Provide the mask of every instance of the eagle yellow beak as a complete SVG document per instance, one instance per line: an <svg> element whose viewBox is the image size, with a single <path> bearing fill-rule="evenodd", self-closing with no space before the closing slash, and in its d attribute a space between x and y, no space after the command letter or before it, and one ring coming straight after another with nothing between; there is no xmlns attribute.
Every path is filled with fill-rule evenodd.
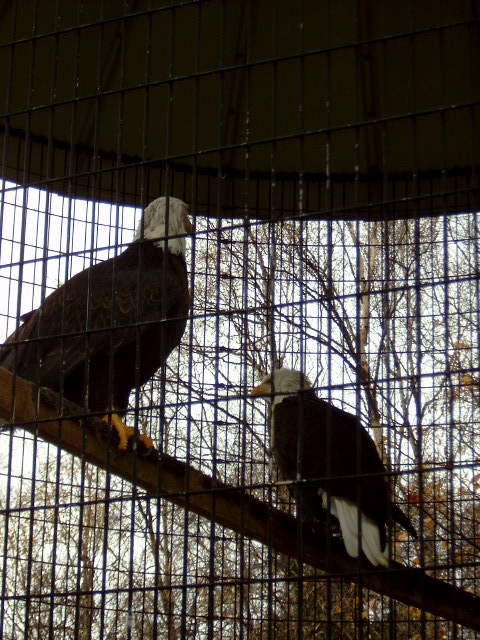
<svg viewBox="0 0 480 640"><path fill-rule="evenodd" d="M193 235L194 231L192 223L190 219L186 214L184 220L184 224L185 232L189 235Z"/></svg>
<svg viewBox="0 0 480 640"><path fill-rule="evenodd" d="M250 393L250 397L266 396L271 395L271 385L266 383L265 384L261 384L253 388Z"/></svg>

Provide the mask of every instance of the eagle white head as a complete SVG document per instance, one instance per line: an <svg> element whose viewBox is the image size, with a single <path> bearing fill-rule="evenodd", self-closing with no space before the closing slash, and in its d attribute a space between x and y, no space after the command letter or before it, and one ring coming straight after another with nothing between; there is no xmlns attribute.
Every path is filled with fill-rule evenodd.
<svg viewBox="0 0 480 640"><path fill-rule="evenodd" d="M250 394L252 397L263 396L265 400L273 405L282 401L285 396L294 395L302 391L314 389L308 379L302 372L285 368L274 369L272 373L264 377L258 386L253 389Z"/></svg>
<svg viewBox="0 0 480 640"><path fill-rule="evenodd" d="M193 234L193 228L188 215L189 210L187 205L179 199L171 197L160 197L151 202L146 208L144 213L143 220L138 225L134 237L134 241L141 239L149 240L156 239L155 245L161 248L164 247L165 238L168 238L168 248L171 253L185 255L185 234ZM166 223L168 217L168 232L166 229Z"/></svg>

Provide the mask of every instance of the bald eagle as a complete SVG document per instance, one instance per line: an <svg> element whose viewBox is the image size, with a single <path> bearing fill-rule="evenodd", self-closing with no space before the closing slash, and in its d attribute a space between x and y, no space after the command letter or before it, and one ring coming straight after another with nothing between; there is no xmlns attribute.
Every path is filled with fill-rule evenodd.
<svg viewBox="0 0 480 640"><path fill-rule="evenodd" d="M301 471L301 479L313 481L299 485L303 518L311 521L320 516L327 509L338 521L347 552L351 557L358 557L360 548L373 565L389 566L389 553L385 528L395 521L416 538L416 532L408 517L390 500L384 467L372 439L354 416L319 399L305 376L300 372L282 368L265 377L251 392L251 396L263 396L272 406L271 448L280 472L285 479L294 481L298 479L297 470ZM303 434L302 447L298 447L299 434ZM299 450L302 454L300 467L297 463Z"/></svg>
<svg viewBox="0 0 480 640"><path fill-rule="evenodd" d="M95 265L74 276L44 299L40 307L22 317L24 323L11 335L0 349L0 366L40 385L62 393L66 399L91 412L109 412L104 421L113 425L119 434L119 451L125 451L135 429L126 427L119 416L126 411L131 391L149 380L179 343L185 330L189 306L189 295L185 257L185 235L193 232L186 204L179 199L161 197L148 204L131 244L120 255ZM139 436L147 451L153 446L151 440L145 436Z"/></svg>

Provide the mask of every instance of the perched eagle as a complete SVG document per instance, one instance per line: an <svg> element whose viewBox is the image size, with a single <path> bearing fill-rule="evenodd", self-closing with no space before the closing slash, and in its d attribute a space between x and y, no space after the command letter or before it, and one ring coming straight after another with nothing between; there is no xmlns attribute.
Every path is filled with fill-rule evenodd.
<svg viewBox="0 0 480 640"><path fill-rule="evenodd" d="M299 478L297 474L298 444L299 434L303 435L302 448L301 479L313 481L300 485L303 518L311 520L321 517L322 510L328 509L338 521L347 552L351 557L359 557L359 545L371 564L387 566L389 562L386 532L386 525L396 522L416 538L416 531L408 518L390 499L384 468L373 441L367 432L359 423L356 417L341 410L316 397L311 385L302 373L282 368L265 377L260 384L252 390L251 396L263 396L272 406L271 448L280 472L285 479L294 481Z"/></svg>
<svg viewBox="0 0 480 640"><path fill-rule="evenodd" d="M47 297L39 308L21 317L24 322L0 349L0 366L40 385L63 393L65 398L91 412L110 412L103 420L114 425L119 435L119 450L125 450L135 430L125 426L118 414L125 414L131 391L149 380L179 343L185 330L189 306L189 295L185 257L185 235L193 232L186 203L172 197L161 197L148 204L131 244L120 255L95 265L74 276ZM140 436L147 450L152 446L151 440L145 436Z"/></svg>

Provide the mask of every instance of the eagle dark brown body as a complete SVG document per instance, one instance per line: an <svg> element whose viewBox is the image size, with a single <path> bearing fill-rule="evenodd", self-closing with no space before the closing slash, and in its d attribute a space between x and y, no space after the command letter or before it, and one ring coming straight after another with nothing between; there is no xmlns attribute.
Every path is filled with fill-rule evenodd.
<svg viewBox="0 0 480 640"><path fill-rule="evenodd" d="M304 481L297 485L288 485L293 497L300 500L302 519L311 522L323 518L327 510L338 521L347 552L353 557L358 557L360 549L373 565L389 566L390 559L386 531L395 521L416 539L417 534L410 520L391 499L385 469L372 439L356 417L318 398L305 376L299 371L282 368L276 369L251 391L252 397L261 396L272 406L271 445L273 455L283 479L295 482L300 479Z"/></svg>
<svg viewBox="0 0 480 640"><path fill-rule="evenodd" d="M38 309L24 316L24 322L0 350L0 365L22 377L63 394L65 398L91 412L104 412L110 409L122 414L127 408L131 391L149 380L179 343L184 332L189 308L189 296L186 265L183 253L164 252L164 241L143 240L134 242L120 255L95 265L76 275L48 296Z"/></svg>
<svg viewBox="0 0 480 640"><path fill-rule="evenodd" d="M299 429L291 427L298 424L299 415L303 414L303 477L309 479L320 478L319 482L311 482L302 488L302 503L305 516L318 517L322 510L322 500L318 493L319 486L330 495L343 497L351 501L378 526L381 546L384 550L386 542L385 525L396 521L412 535L416 533L410 521L391 499L385 478L386 472L372 439L354 416L316 397L314 393L308 390L295 396L285 397L282 402L275 405L273 422L276 460L284 478L296 479Z"/></svg>

